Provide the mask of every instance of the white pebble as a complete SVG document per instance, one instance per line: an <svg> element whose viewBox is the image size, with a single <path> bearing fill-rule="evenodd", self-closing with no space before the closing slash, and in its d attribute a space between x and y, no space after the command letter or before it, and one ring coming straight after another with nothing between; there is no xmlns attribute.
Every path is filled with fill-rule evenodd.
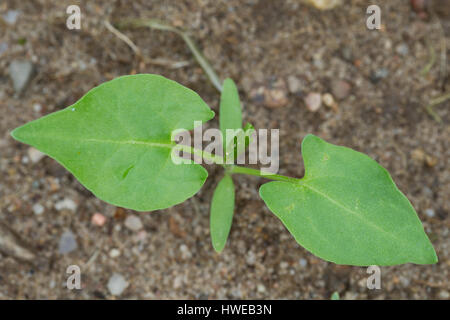
<svg viewBox="0 0 450 320"><path fill-rule="evenodd" d="M180 247L181 255L183 259L187 259L191 258L192 255L187 245L183 244Z"/></svg>
<svg viewBox="0 0 450 320"><path fill-rule="evenodd" d="M257 287L257 291L260 293L265 293L266 291L266 289L264 285L262 284L258 284Z"/></svg>
<svg viewBox="0 0 450 320"><path fill-rule="evenodd" d="M173 283L173 288L176 289L180 288L182 286L183 282L183 277L180 275L179 275L175 277Z"/></svg>
<svg viewBox="0 0 450 320"><path fill-rule="evenodd" d="M297 77L293 76L289 76L287 81L288 83L288 88L291 93L296 93L300 91L301 91L302 86L302 82Z"/></svg>
<svg viewBox="0 0 450 320"><path fill-rule="evenodd" d="M306 267L307 265L307 260L303 258L301 258L300 260L299 258L299 263L301 267Z"/></svg>
<svg viewBox="0 0 450 320"><path fill-rule="evenodd" d="M44 211L44 207L40 204L38 203L33 205L32 209L34 213L34 214L39 215L41 215Z"/></svg>
<svg viewBox="0 0 450 320"><path fill-rule="evenodd" d="M139 217L135 215L131 215L127 217L124 223L127 228L133 231L137 231L143 228L143 225Z"/></svg>
<svg viewBox="0 0 450 320"><path fill-rule="evenodd" d="M31 146L28 150L28 156L34 164L40 161L45 155L45 154L38 150L32 147Z"/></svg>
<svg viewBox="0 0 450 320"><path fill-rule="evenodd" d="M435 216L435 211L433 209L429 208L430 209L426 209L425 212L426 215L431 218Z"/></svg>
<svg viewBox="0 0 450 320"><path fill-rule="evenodd" d="M316 93L312 92L314 93L309 93L304 100L306 105L306 106L310 111L315 112L321 107L322 99L321 95L318 93Z"/></svg>
<svg viewBox="0 0 450 320"><path fill-rule="evenodd" d="M119 257L121 253L119 252L121 251L115 248L114 248L110 250L109 255L110 257L114 259L114 258Z"/></svg>
<svg viewBox="0 0 450 320"><path fill-rule="evenodd" d="M330 93L327 93L323 95L322 99L325 105L329 107L333 107L335 105L335 101L333 97Z"/></svg>
<svg viewBox="0 0 450 320"><path fill-rule="evenodd" d="M444 299L449 299L450 295L448 291L442 290L439 293L439 298Z"/></svg>
<svg viewBox="0 0 450 320"><path fill-rule="evenodd" d="M41 104L37 103L33 105L33 108L35 112L39 112L43 109L42 108Z"/></svg>
<svg viewBox="0 0 450 320"><path fill-rule="evenodd" d="M64 198L64 199L60 201L55 204L55 209L59 211L66 209L75 212L77 208L77 204L72 200L68 198Z"/></svg>
<svg viewBox="0 0 450 320"><path fill-rule="evenodd" d="M110 278L107 285L108 289L111 294L116 296L120 296L127 287L128 283L122 275L117 273L114 273Z"/></svg>

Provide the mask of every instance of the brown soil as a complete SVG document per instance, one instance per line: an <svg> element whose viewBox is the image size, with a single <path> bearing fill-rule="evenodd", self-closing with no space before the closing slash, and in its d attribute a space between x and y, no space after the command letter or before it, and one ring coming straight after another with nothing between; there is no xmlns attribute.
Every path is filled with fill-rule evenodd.
<svg viewBox="0 0 450 320"><path fill-rule="evenodd" d="M448 101L434 108L443 121L439 125L424 108L431 99L443 95L450 87L443 75L441 60L442 45L449 38L450 18L446 12L439 12L423 19L413 12L407 0L375 1L382 9L382 30L369 31L365 25L367 1L353 0L331 11L320 11L295 0L284 1L256 0L99 1L79 2L82 13L82 30L68 30L65 25L67 6L78 1L5 1L0 4L0 16L13 8L21 12L14 26L0 22L0 43L7 43L8 48L0 56L0 219L38 251L38 262L31 265L0 253L0 299L112 298L106 286L112 273L121 273L130 284L119 298L266 299L328 299L335 290L345 299L449 299L449 244L450 142ZM92 87L121 75L137 73L157 73L177 81L198 92L213 109L217 110L219 96L181 39L172 33L146 29L128 29L123 31L140 49L147 58L189 62L188 66L176 69L141 61L127 45L104 27L103 22L138 17L160 19L189 31L221 78L232 77L238 85L244 106L244 118L258 128L280 128L280 175L301 176L303 169L300 153L300 141L308 133L314 133L335 144L344 145L366 153L387 168L399 187L412 202L438 254L439 264L423 266L411 264L382 268L382 290L367 290L365 268L338 266L317 258L298 245L281 223L263 204L257 191L263 180L236 176L237 194L236 211L229 240L223 254L217 255L210 244L208 210L213 187L221 176L220 168L209 167L210 178L195 197L173 208L140 215L145 231L134 232L124 227L124 217L133 212L111 206L97 199L51 158L45 158L36 163L26 160L28 147L13 140L9 132L21 124L72 104ZM330 93L334 81L344 81L351 86L349 94L338 101L337 111L323 106L315 113L306 108L304 98L309 92ZM15 59L32 60L36 69L33 78L22 95L16 96L8 73L9 63ZM288 97L288 103L275 109L252 93L260 86L269 89L275 82ZM67 267L73 263L82 267L82 290L68 290L65 286ZM58 253L58 242L64 230L71 230L76 236L78 248L65 256ZM55 209L55 203L65 198L73 199L78 205L75 211ZM97 211L108 217L104 227L91 224L91 217ZM300 88L291 94L285 85L291 76L300 80ZM435 53L435 61L427 74L420 73L431 60L431 51ZM37 203L45 207L42 215L36 215L31 207ZM113 247L120 251L120 257L109 257ZM386 78L374 77L387 70ZM207 126L218 126L216 119Z"/></svg>

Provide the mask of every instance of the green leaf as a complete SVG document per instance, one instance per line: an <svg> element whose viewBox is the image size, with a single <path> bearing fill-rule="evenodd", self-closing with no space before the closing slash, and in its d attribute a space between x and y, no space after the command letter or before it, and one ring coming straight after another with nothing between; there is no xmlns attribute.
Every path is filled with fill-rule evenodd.
<svg viewBox="0 0 450 320"><path fill-rule="evenodd" d="M218 184L214 192L211 204L210 213L210 232L213 246L216 252L221 252L225 246L231 227L234 209L235 195L235 191L233 181L230 175L226 174Z"/></svg>
<svg viewBox="0 0 450 320"><path fill-rule="evenodd" d="M140 211L147 211L166 208L182 202L193 195L200 189L207 177L207 171L199 164L174 164L171 160L171 152L176 143L171 141L171 134L173 130L181 128L188 130L194 129L194 121L209 121L215 114L195 92L175 82L158 75L142 74L121 77L105 83L91 90L73 105L63 110L53 113L15 129L11 134L15 139L33 146L45 153L59 162L77 178L83 185L101 199L112 204Z"/></svg>
<svg viewBox="0 0 450 320"><path fill-rule="evenodd" d="M223 140L224 152L226 149L226 129L242 129L242 114L238 91L236 86L233 80L229 79L229 78L224 81L221 94L219 115L220 115L219 121L220 129L222 133Z"/></svg>
<svg viewBox="0 0 450 320"><path fill-rule="evenodd" d="M245 149L249 146L252 141L252 135L255 130L254 126L252 124L248 123L246 123L246 124L243 129L243 130L245 134L245 142L244 149ZM236 148L239 150L239 147Z"/></svg>
<svg viewBox="0 0 450 320"><path fill-rule="evenodd" d="M263 185L260 189L260 195L270 209L284 224L299 244L320 258L339 264L363 266L374 265L393 265L407 263L428 264L437 262L437 256L414 209L408 200L397 188L387 171L375 161L363 154L347 148L330 144L315 136L307 135L302 143L302 151L305 164L305 177L297 183L281 182L271 182Z"/></svg>
<svg viewBox="0 0 450 320"><path fill-rule="evenodd" d="M340 300L340 296L338 292L336 290L331 296L331 300Z"/></svg>

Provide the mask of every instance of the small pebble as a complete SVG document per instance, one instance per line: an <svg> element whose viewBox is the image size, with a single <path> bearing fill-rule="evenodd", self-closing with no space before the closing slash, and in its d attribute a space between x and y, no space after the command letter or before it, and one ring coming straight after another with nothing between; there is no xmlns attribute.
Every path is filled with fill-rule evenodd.
<svg viewBox="0 0 450 320"><path fill-rule="evenodd" d="M65 231L62 235L59 241L59 246L58 250L60 254L66 254L71 252L77 249L77 241L76 243L75 235L70 231Z"/></svg>
<svg viewBox="0 0 450 320"><path fill-rule="evenodd" d="M44 212L44 208L40 203L39 205L38 203L33 205L32 209L34 213L34 214L39 215L40 215Z"/></svg>
<svg viewBox="0 0 450 320"><path fill-rule="evenodd" d="M439 298L442 299L449 299L450 295L448 291L442 290L439 293Z"/></svg>
<svg viewBox="0 0 450 320"><path fill-rule="evenodd" d="M340 50L340 54L343 60L345 60L347 62L352 63L354 59L352 51L350 47L344 47Z"/></svg>
<svg viewBox="0 0 450 320"><path fill-rule="evenodd" d="M385 68L381 68L376 70L371 74L370 78L371 82L375 84L379 82L382 79L386 78L389 74L389 70L388 70Z"/></svg>
<svg viewBox="0 0 450 320"><path fill-rule="evenodd" d="M427 5L429 1L430 0L410 0L412 8L418 15L421 19L423 19L427 18L428 15L426 11L427 9Z"/></svg>
<svg viewBox="0 0 450 320"><path fill-rule="evenodd" d="M110 293L115 296L120 296L127 287L128 283L123 276L123 275L116 273L114 273L109 279L107 286Z"/></svg>
<svg viewBox="0 0 450 320"><path fill-rule="evenodd" d="M398 45L397 45L395 50L396 52L397 53L403 56L407 56L409 53L409 49L407 45L403 43Z"/></svg>
<svg viewBox="0 0 450 320"><path fill-rule="evenodd" d="M0 42L0 55L1 55L8 50L9 46L8 47L8 43L4 42Z"/></svg>
<svg viewBox="0 0 450 320"><path fill-rule="evenodd" d="M67 198L65 198L62 200L57 202L54 207L58 211L65 210L63 209L69 210L75 212L77 208L77 204L71 199Z"/></svg>
<svg viewBox="0 0 450 320"><path fill-rule="evenodd" d="M308 3L312 5L318 9L323 10L329 10L334 8L337 6L342 4L342 0L307 0Z"/></svg>
<svg viewBox="0 0 450 320"><path fill-rule="evenodd" d="M148 235L146 231L144 230L140 230L133 238L135 242L140 242L144 241L147 237Z"/></svg>
<svg viewBox="0 0 450 320"><path fill-rule="evenodd" d="M33 110L36 112L40 112L42 109L42 105L38 103L35 103L33 106Z"/></svg>
<svg viewBox="0 0 450 320"><path fill-rule="evenodd" d="M294 76L289 76L287 80L288 88L290 93L295 94L300 92L302 88L302 81L296 77Z"/></svg>
<svg viewBox="0 0 450 320"><path fill-rule="evenodd" d="M183 277L180 275L179 275L175 277L173 283L173 288L176 289L180 288L182 286L183 282Z"/></svg>
<svg viewBox="0 0 450 320"><path fill-rule="evenodd" d="M31 159L32 163L36 163L40 161L45 155L45 154L38 150L32 147L30 147L27 153L29 158Z"/></svg>
<svg viewBox="0 0 450 320"><path fill-rule="evenodd" d="M187 259L191 258L192 255L187 245L183 244L180 247L181 255L183 259Z"/></svg>
<svg viewBox="0 0 450 320"><path fill-rule="evenodd" d="M278 108L286 106L288 102L288 97L287 93L288 89L286 83L283 79L279 78L270 82L267 86L261 86L250 91L250 98L256 103L261 103L270 108Z"/></svg>
<svg viewBox="0 0 450 320"><path fill-rule="evenodd" d="M330 93L327 93L323 95L322 98L323 103L328 107L329 107L335 111L338 111L338 106L333 97Z"/></svg>
<svg viewBox="0 0 450 320"><path fill-rule="evenodd" d="M260 293L265 293L266 291L266 287L262 284L258 284L257 287L257 291Z"/></svg>
<svg viewBox="0 0 450 320"><path fill-rule="evenodd" d="M11 25L14 25L16 22L20 14L20 11L16 10L8 10L2 17L5 22Z"/></svg>
<svg viewBox="0 0 450 320"><path fill-rule="evenodd" d="M106 222L106 217L102 214L97 212L97 213L94 214L91 219L92 224L96 225L97 226L103 226Z"/></svg>
<svg viewBox="0 0 450 320"><path fill-rule="evenodd" d="M265 100L265 105L270 108L279 108L285 106L288 102L288 100L287 95L285 90L281 89L273 88L275 89L269 89L265 90L264 94Z"/></svg>
<svg viewBox="0 0 450 320"><path fill-rule="evenodd" d="M14 89L17 94L21 93L24 89L28 83L31 78L34 69L33 64L29 61L13 60L9 67L9 75L12 80Z"/></svg>
<svg viewBox="0 0 450 320"><path fill-rule="evenodd" d="M119 252L121 251L115 248L114 248L110 250L109 254L110 258L114 258L112 259L119 257L121 253Z"/></svg>
<svg viewBox="0 0 450 320"><path fill-rule="evenodd" d="M314 93L309 93L305 98L304 100L307 108L308 108L309 111L316 112L321 107L322 99L320 93L316 93L312 92Z"/></svg>
<svg viewBox="0 0 450 320"><path fill-rule="evenodd" d="M249 265L254 265L256 261L256 258L254 253L252 252L254 251L250 251L247 253L246 262Z"/></svg>
<svg viewBox="0 0 450 320"><path fill-rule="evenodd" d="M307 265L307 260L303 258L301 258L300 260L299 258L299 263L301 267L306 267Z"/></svg>
<svg viewBox="0 0 450 320"><path fill-rule="evenodd" d="M133 231L137 231L143 228L143 225L140 218L138 216L134 215L131 215L126 218L124 223L127 228Z"/></svg>
<svg viewBox="0 0 450 320"><path fill-rule="evenodd" d="M431 218L435 216L435 212L434 209L428 208L430 209L426 209L425 212L426 215Z"/></svg>
<svg viewBox="0 0 450 320"><path fill-rule="evenodd" d="M331 90L334 97L339 100L345 99L350 93L351 89L351 85L347 82L343 80L336 80L336 79L331 82Z"/></svg>
<svg viewBox="0 0 450 320"><path fill-rule="evenodd" d="M407 278L403 276L400 276L399 279L400 282L404 288L408 288L410 284L410 280Z"/></svg>

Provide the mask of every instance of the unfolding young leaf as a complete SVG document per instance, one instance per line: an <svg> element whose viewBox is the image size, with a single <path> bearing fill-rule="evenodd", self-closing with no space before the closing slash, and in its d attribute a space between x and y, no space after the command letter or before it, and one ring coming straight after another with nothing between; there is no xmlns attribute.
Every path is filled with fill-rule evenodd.
<svg viewBox="0 0 450 320"><path fill-rule="evenodd" d="M213 195L210 211L210 232L213 246L216 252L221 252L225 245L231 228L234 208L235 194L233 181L230 175L226 174L219 183L216 188Z"/></svg>
<svg viewBox="0 0 450 320"><path fill-rule="evenodd" d="M75 104L63 110L53 113L15 129L11 135L16 139L35 147L58 161L99 198L115 205L142 211L147 211L166 208L181 202L195 194L201 187L207 177L207 171L198 164L174 164L171 160L171 151L176 144L171 141L171 134L173 130L181 128L188 130L194 129L194 121L209 121L215 114L195 92L175 82L158 75L142 74L121 77L105 83L91 90Z"/></svg>
<svg viewBox="0 0 450 320"><path fill-rule="evenodd" d="M224 150L225 150L226 146L226 129L242 129L242 114L238 91L236 86L233 80L229 79L229 78L224 81L221 94L219 116L220 114L219 121L220 129L222 133Z"/></svg>
<svg viewBox="0 0 450 320"><path fill-rule="evenodd" d="M347 148L330 144L313 135L307 135L302 143L302 151L305 164L305 177L297 183L281 182L271 182L263 185L260 189L260 195L270 209L284 224L300 245L319 257L335 263L361 266L374 265L393 265L407 263L428 264L437 262L437 256L416 213L408 200L396 187L388 172L375 161L363 154Z"/></svg>

